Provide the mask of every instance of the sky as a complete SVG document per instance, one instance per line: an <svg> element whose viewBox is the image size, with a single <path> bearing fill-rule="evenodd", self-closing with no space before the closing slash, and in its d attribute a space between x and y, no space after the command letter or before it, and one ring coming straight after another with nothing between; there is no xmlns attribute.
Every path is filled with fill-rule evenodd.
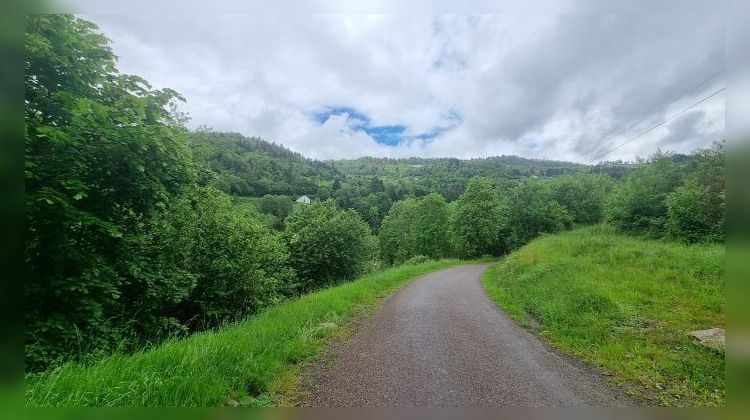
<svg viewBox="0 0 750 420"><path fill-rule="evenodd" d="M352 158L361 156L465 158L506 155L587 163L724 87L724 22L720 16L691 14L567 15L308 15L304 14L232 15L193 14L143 15L104 14L81 16L96 23L111 40L120 72L142 76L157 88L170 87L187 98L182 109L190 115L189 127L203 126L260 137L316 159ZM601 158L605 160L632 160L650 155L658 149L686 153L724 138L725 94L721 92L640 138L631 141Z"/></svg>

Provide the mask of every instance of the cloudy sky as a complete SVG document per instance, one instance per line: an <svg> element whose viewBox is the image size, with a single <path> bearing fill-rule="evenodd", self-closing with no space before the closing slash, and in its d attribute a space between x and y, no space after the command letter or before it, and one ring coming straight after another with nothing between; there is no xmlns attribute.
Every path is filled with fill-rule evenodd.
<svg viewBox="0 0 750 420"><path fill-rule="evenodd" d="M382 156L472 157L511 154L527 157L588 162L724 87L724 28L722 18L702 15L494 15L469 16L387 15L109 15L83 15L96 23L111 40L122 72L140 75L157 87L170 87L185 95L192 128L201 125L263 137L314 158L343 158L367 155ZM607 155L606 159L632 160L660 149L687 152L724 137L724 95L723 91L661 127Z"/></svg>

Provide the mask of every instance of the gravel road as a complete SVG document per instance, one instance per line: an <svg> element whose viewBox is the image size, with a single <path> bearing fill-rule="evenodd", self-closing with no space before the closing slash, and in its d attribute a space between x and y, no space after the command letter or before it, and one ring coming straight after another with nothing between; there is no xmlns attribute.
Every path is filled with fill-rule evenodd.
<svg viewBox="0 0 750 420"><path fill-rule="evenodd" d="M601 375L579 361L553 350L498 309L483 291L479 279L486 265L469 265L441 271L419 278L388 298L369 324L362 327L343 350L332 368L321 375L304 405L319 406L624 406L635 405L621 390L612 388Z"/></svg>

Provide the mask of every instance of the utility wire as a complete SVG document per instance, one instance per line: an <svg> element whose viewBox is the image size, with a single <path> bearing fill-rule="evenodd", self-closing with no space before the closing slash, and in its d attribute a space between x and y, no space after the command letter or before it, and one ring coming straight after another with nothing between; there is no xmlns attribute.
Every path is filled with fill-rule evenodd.
<svg viewBox="0 0 750 420"><path fill-rule="evenodd" d="M639 138L666 123L678 117L698 105L702 103L724 90L726 88L721 88L698 102L679 112L645 131L602 154L601 154L587 162L586 165L587 165L601 158L625 145ZM699 89L724 72L723 68L678 97L670 101L655 111L645 118L636 123L629 126L625 129L621 130L611 137L619 135L632 129L638 126L652 117L652 116L668 107L670 105L685 97L691 93Z"/></svg>

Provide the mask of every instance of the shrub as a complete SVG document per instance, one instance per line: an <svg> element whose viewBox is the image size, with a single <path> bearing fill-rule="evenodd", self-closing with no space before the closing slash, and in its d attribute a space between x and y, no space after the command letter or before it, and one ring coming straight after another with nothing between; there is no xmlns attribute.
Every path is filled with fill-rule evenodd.
<svg viewBox="0 0 750 420"><path fill-rule="evenodd" d="M678 188L667 196L668 219L667 228L670 236L686 243L711 242L724 242L724 200L723 191L721 195L712 194L708 186L692 181Z"/></svg>
<svg viewBox="0 0 750 420"><path fill-rule="evenodd" d="M680 167L671 156L657 153L650 162L637 171L631 174L619 185L615 188L606 205L606 217L607 221L621 231L656 238L664 236L667 214L666 198L681 182L681 172Z"/></svg>
<svg viewBox="0 0 750 420"><path fill-rule="evenodd" d="M211 187L195 189L184 195L162 219L160 230L167 232L154 245L159 246L158 258L174 258L178 264L180 260L168 254L168 250L158 245L166 241L181 242L174 247L187 247L187 259L181 260L187 270L195 275L197 280L187 299L180 306L182 320L197 318L213 326L224 321L254 313L293 292L295 275L288 264L289 255L281 240L248 215L236 211L229 197Z"/></svg>
<svg viewBox="0 0 750 420"><path fill-rule="evenodd" d="M372 256L372 241L370 237L370 228L355 210L339 210L331 200L323 203L317 202L296 208L288 218L284 238L291 254L290 261L298 275L303 290L312 290L331 284L351 279L363 272L367 262Z"/></svg>

